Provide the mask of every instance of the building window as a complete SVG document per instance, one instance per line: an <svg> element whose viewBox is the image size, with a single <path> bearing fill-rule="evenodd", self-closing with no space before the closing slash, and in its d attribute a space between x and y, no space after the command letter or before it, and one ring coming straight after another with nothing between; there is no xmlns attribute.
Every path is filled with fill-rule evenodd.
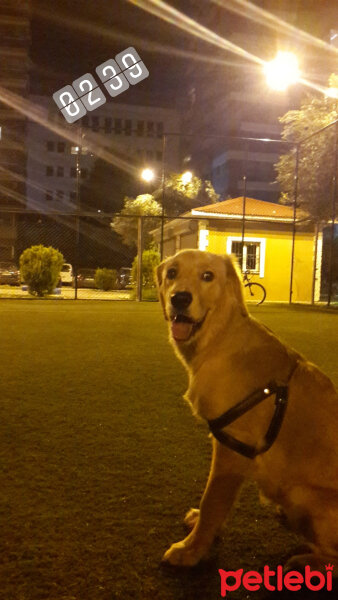
<svg viewBox="0 0 338 600"><path fill-rule="evenodd" d="M53 176L54 172L53 166L48 166L50 165L46 166L46 176L51 177L49 176Z"/></svg>
<svg viewBox="0 0 338 600"><path fill-rule="evenodd" d="M162 162L162 158L163 156L162 151L156 151L156 159L158 162Z"/></svg>
<svg viewBox="0 0 338 600"><path fill-rule="evenodd" d="M144 121L137 121L137 136L139 137L143 137L144 135L144 125L145 125Z"/></svg>
<svg viewBox="0 0 338 600"><path fill-rule="evenodd" d="M243 257L242 272L247 271L258 274L262 277L264 277L265 261L265 239L251 238L245 238L243 249ZM239 237L233 238L229 237L227 241L227 254L233 254L237 257L239 264L241 264L242 258L242 239Z"/></svg>
<svg viewBox="0 0 338 600"><path fill-rule="evenodd" d="M156 127L156 129L157 137L160 138L163 136L163 122L157 122Z"/></svg>
<svg viewBox="0 0 338 600"><path fill-rule="evenodd" d="M57 190L56 194L58 199L63 199L64 197L64 191L62 190Z"/></svg>
<svg viewBox="0 0 338 600"><path fill-rule="evenodd" d="M112 118L108 117L106 118L105 119L105 133L111 133L112 131Z"/></svg>
<svg viewBox="0 0 338 600"><path fill-rule="evenodd" d="M77 171L76 167L71 167L70 170L70 175L72 178L76 178Z"/></svg>
<svg viewBox="0 0 338 600"><path fill-rule="evenodd" d="M69 199L72 201L76 201L77 197L77 195L75 191L71 191L69 194Z"/></svg>
<svg viewBox="0 0 338 600"><path fill-rule="evenodd" d="M54 150L54 142L52 141L47 141L47 151L49 152L53 152Z"/></svg>
<svg viewBox="0 0 338 600"><path fill-rule="evenodd" d="M146 151L146 156L148 160L152 160L153 159L153 155L154 155L153 151L149 150Z"/></svg>
<svg viewBox="0 0 338 600"><path fill-rule="evenodd" d="M147 124L147 137L154 137L154 122L150 121L148 121Z"/></svg>
<svg viewBox="0 0 338 600"><path fill-rule="evenodd" d="M51 190L47 190L45 193L45 200L48 201L52 201L53 199L53 191Z"/></svg>
<svg viewBox="0 0 338 600"><path fill-rule="evenodd" d="M57 166L57 171L56 173L58 177L63 177L64 175L64 167L62 166Z"/></svg>
<svg viewBox="0 0 338 600"><path fill-rule="evenodd" d="M122 119L118 118L117 117L114 121L114 124L115 134L121 134L122 132Z"/></svg>
<svg viewBox="0 0 338 600"><path fill-rule="evenodd" d="M63 142L58 142L57 145L57 151L60 153L64 153L66 148L66 144Z"/></svg>
<svg viewBox="0 0 338 600"><path fill-rule="evenodd" d="M126 119L128 120L125 120L125 134L126 136L130 136L132 132L132 121L130 119Z"/></svg>
<svg viewBox="0 0 338 600"><path fill-rule="evenodd" d="M99 117L95 116L92 116L92 130L94 131L98 131L99 129Z"/></svg>

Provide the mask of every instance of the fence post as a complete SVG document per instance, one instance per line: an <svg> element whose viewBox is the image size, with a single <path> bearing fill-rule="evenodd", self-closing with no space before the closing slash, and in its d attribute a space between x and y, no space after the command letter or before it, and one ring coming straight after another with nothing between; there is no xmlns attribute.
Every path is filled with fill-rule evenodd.
<svg viewBox="0 0 338 600"><path fill-rule="evenodd" d="M244 175L243 178L243 200L242 221L242 231L241 252L241 272L243 273L244 260L245 232L246 210L246 175Z"/></svg>
<svg viewBox="0 0 338 600"><path fill-rule="evenodd" d="M289 304L293 303L292 302L293 286L294 264L295 247L296 227L296 216L298 193L299 166L299 144L297 144L296 149L296 161L295 165L294 188L293 213L293 220L292 241L291 264L290 277L289 300Z"/></svg>
<svg viewBox="0 0 338 600"><path fill-rule="evenodd" d="M164 211L165 189L165 160L166 138L166 134L163 134L162 143L162 202L161 225L161 234L160 251L160 255L161 261L163 260L164 252Z"/></svg>
<svg viewBox="0 0 338 600"><path fill-rule="evenodd" d="M319 228L319 224L320 223L316 222L315 227L315 249L314 253L313 270L312 287L311 304L314 304L315 302L316 280L317 278L317 270L318 250Z"/></svg>
<svg viewBox="0 0 338 600"><path fill-rule="evenodd" d="M137 255L137 301L142 302L142 264L143 242L143 217L139 215L138 220L138 229L137 250L138 254Z"/></svg>
<svg viewBox="0 0 338 600"><path fill-rule="evenodd" d="M335 122L334 137L334 169L332 181L332 209L331 216L332 220L330 240L329 258L328 281L328 298L327 305L330 306L332 293L333 275L333 268L334 262L333 258L334 252L335 222L336 216L336 207L337 185L337 173L338 161L337 157L338 151L338 121Z"/></svg>

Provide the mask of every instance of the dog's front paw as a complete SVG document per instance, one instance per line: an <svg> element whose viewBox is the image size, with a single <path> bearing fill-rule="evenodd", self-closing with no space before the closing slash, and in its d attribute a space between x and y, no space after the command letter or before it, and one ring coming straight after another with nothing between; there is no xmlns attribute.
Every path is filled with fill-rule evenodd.
<svg viewBox="0 0 338 600"><path fill-rule="evenodd" d="M186 525L191 529L193 529L199 517L199 513L200 513L199 509L191 508L186 514L184 520L185 525Z"/></svg>
<svg viewBox="0 0 338 600"><path fill-rule="evenodd" d="M162 561L170 564L176 566L184 566L191 567L196 565L201 559L205 553L203 551L192 544L186 545L184 540L173 544L165 553L162 559Z"/></svg>

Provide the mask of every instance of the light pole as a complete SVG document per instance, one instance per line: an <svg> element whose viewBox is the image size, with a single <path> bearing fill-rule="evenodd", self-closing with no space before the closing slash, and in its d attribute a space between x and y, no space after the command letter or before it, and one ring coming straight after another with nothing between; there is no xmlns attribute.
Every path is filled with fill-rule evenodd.
<svg viewBox="0 0 338 600"><path fill-rule="evenodd" d="M143 216L138 216L138 224L137 247L137 301L142 301L142 264L143 242ZM149 167L145 167L141 172L140 178L147 183L151 183L155 178L155 173L153 169Z"/></svg>

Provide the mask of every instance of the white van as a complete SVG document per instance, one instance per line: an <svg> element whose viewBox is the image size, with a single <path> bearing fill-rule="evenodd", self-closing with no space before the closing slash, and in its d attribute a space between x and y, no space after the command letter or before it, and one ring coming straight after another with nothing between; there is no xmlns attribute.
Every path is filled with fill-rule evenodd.
<svg viewBox="0 0 338 600"><path fill-rule="evenodd" d="M73 269L72 265L68 263L64 263L61 270L60 274L60 278L62 285L72 285L73 281Z"/></svg>

